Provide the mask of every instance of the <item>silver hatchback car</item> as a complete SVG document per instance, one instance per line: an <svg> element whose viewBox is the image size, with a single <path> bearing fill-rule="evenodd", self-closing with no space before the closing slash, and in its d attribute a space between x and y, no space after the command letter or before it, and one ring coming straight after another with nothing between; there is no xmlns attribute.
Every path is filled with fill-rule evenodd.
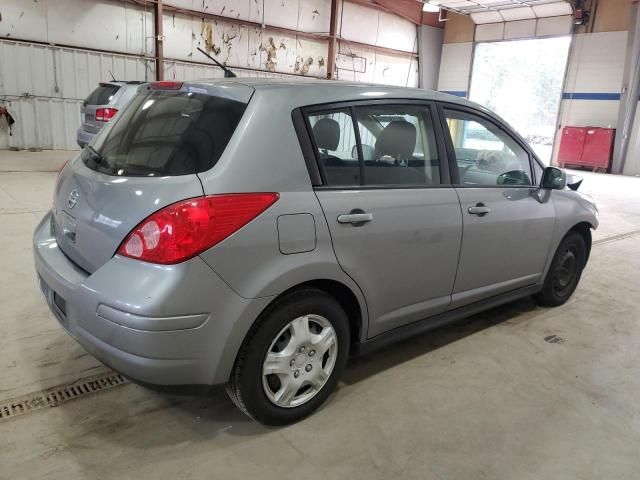
<svg viewBox="0 0 640 480"><path fill-rule="evenodd" d="M84 101L81 110L81 125L77 131L77 143L82 148L87 145L100 130L134 97L137 91L138 87L144 83L140 81L115 81L100 83L98 87L94 89Z"/></svg>
<svg viewBox="0 0 640 480"><path fill-rule="evenodd" d="M136 96L58 176L53 207L34 233L35 263L42 291L59 324L93 356L132 379L149 384L225 384L236 406L258 421L275 425L296 421L320 406L335 388L349 356L531 294L543 305L561 305L573 294L589 256L592 230L599 225L594 201L577 191L580 181L553 167L544 168L524 140L492 112L465 100L430 91L321 81L300 83L258 79L186 82L159 82L139 87Z"/></svg>

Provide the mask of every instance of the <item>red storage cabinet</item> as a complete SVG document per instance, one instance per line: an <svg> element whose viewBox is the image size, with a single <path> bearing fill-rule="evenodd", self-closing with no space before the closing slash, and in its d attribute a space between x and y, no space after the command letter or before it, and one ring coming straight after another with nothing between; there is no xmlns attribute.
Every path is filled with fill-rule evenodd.
<svg viewBox="0 0 640 480"><path fill-rule="evenodd" d="M615 135L615 129L593 127L565 127L563 131L558 156L558 164L562 167L569 165L586 167L594 169L599 169L608 170L610 167L613 150Z"/></svg>

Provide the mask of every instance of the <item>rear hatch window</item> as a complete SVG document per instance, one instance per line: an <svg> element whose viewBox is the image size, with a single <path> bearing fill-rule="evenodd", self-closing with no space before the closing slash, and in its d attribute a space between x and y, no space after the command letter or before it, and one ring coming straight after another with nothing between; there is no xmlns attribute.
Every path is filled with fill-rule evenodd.
<svg viewBox="0 0 640 480"><path fill-rule="evenodd" d="M108 175L127 176L169 176L195 174L211 169L221 156L245 111L246 103L227 98L185 91L170 91L144 90L135 96L125 109L99 133L92 144L82 152L82 160L88 168Z"/></svg>
<svg viewBox="0 0 640 480"><path fill-rule="evenodd" d="M109 104L114 95L117 93L121 86L110 84L100 84L100 86L93 91L85 100L85 105L105 105Z"/></svg>

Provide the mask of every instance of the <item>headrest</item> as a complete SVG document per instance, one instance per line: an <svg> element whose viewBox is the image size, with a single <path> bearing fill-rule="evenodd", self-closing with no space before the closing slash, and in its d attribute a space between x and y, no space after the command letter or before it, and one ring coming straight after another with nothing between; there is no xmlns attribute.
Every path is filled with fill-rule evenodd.
<svg viewBox="0 0 640 480"><path fill-rule="evenodd" d="M333 151L337 150L340 140L340 128L339 123L335 120L327 118L322 118L317 121L313 128L313 132L316 142L318 148Z"/></svg>
<svg viewBox="0 0 640 480"><path fill-rule="evenodd" d="M381 133L378 138L376 144L376 158L378 159L387 154L397 160L407 160L413 155L416 144L417 131L414 125L404 120L395 120L388 124Z"/></svg>

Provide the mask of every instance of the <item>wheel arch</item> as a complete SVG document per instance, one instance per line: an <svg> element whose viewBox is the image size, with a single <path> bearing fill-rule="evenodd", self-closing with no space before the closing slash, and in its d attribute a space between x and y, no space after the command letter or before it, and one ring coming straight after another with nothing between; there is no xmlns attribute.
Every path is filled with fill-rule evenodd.
<svg viewBox="0 0 640 480"><path fill-rule="evenodd" d="M298 291L311 288L321 290L333 297L341 306L345 310L349 323L352 344L358 343L363 337L366 318L366 311L362 311L365 307L350 287L338 280L337 279L316 279L302 282L291 287L276 296L265 308L252 327L253 329L257 325L261 316L278 302L292 294Z"/></svg>
<svg viewBox="0 0 640 480"><path fill-rule="evenodd" d="M335 298L345 311L348 319L351 336L351 346L357 345L363 339L366 332L368 317L364 297L360 296L344 283L334 279L321 278L301 282L288 288L272 298L254 318L253 322L241 333L241 337L236 337L238 342L228 346L227 354L233 357L228 357L230 361L223 366L219 366L216 378L223 378L227 380L232 373L238 355L244 343L252 334L259 325L263 317L279 303L291 295L305 289L317 289L325 292ZM213 383L221 383L215 381Z"/></svg>
<svg viewBox="0 0 640 480"><path fill-rule="evenodd" d="M580 234L584 238L586 249L586 261L588 261L590 254L592 246L592 235L591 230L595 228L587 221L582 221L573 226L567 233L572 232L576 232Z"/></svg>

